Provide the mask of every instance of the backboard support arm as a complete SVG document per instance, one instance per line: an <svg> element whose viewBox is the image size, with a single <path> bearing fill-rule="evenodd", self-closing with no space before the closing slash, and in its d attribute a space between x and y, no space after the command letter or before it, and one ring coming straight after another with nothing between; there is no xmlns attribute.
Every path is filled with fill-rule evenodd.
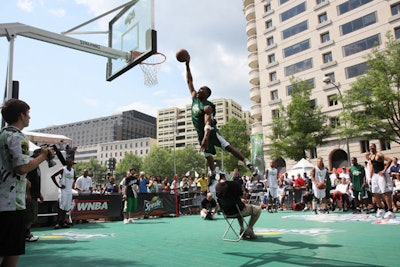
<svg viewBox="0 0 400 267"><path fill-rule="evenodd" d="M0 25L0 37L6 37L10 44L10 51L8 64L6 100L11 98L12 94L13 67L14 51L14 45L15 39L18 35L37 40L50 43L61 46L97 55L109 58L130 60L130 53L104 46L60 34L55 33L23 24L19 23L5 23Z"/></svg>

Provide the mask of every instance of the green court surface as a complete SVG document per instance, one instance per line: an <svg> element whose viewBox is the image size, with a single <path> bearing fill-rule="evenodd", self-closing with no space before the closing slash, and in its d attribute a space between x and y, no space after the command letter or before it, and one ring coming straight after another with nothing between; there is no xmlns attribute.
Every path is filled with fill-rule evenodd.
<svg viewBox="0 0 400 267"><path fill-rule="evenodd" d="M124 224L120 221L116 222L108 222L92 221L86 224L77 224L68 229L34 228L32 232L40 237L39 242L27 243L26 254L20 257L19 266L55 266L59 267L102 266L200 266L204 267L213 266L400 266L399 248L400 232L400 218L389 220L379 220L371 215L336 212L325 215L314 215L310 212L281 211L272 215L264 210L254 229L258 236L257 240L243 240L239 242L228 242L220 239L228 225L222 216L218 214L215 221L204 221L197 215L187 215L176 218L172 217L144 219L138 221L134 224Z"/></svg>

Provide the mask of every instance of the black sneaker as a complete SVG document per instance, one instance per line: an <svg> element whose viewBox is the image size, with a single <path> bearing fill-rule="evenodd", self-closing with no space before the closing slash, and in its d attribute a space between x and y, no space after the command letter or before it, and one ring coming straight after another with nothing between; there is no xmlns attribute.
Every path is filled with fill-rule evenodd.
<svg viewBox="0 0 400 267"><path fill-rule="evenodd" d="M315 208L313 211L314 214L318 214L317 210Z"/></svg>

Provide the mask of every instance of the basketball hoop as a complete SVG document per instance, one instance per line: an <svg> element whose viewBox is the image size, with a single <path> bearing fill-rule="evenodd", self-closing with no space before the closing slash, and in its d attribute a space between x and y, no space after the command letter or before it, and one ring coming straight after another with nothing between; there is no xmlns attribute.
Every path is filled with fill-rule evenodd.
<svg viewBox="0 0 400 267"><path fill-rule="evenodd" d="M161 67L161 64L165 62L166 61L166 57L163 53L157 52L151 56L143 61L139 63L140 67L143 72L144 76L144 85L148 87L154 86L158 84L158 82L157 75Z"/></svg>

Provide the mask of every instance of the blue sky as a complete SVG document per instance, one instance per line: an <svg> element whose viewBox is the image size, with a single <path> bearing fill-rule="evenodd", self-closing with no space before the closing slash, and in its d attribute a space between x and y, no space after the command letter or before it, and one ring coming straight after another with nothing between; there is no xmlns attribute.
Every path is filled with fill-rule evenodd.
<svg viewBox="0 0 400 267"><path fill-rule="evenodd" d="M135 109L156 117L158 109L173 107L183 107L191 102L186 84L184 64L177 62L174 53L180 48L186 48L191 53L191 65L196 89L206 84L213 90L212 98L230 98L241 104L243 109L250 110L248 73L247 56L245 22L241 0L155 0L155 26L158 36L158 51L168 56L158 75L158 85L149 88L143 85L143 74L140 68L134 68L111 82L106 82L106 58L19 36L15 40L13 79L20 81L20 98L31 106L31 119L30 126L24 130L30 130L111 115L126 110ZM16 0L14 1L2 1L2 7L0 11L0 23L18 22L59 34L127 2L122 0ZM5 86L9 48L8 40L4 36L0 41L0 85ZM107 46L107 35L75 35L71 37ZM81 30L99 31L107 29L108 18L91 23Z"/></svg>

